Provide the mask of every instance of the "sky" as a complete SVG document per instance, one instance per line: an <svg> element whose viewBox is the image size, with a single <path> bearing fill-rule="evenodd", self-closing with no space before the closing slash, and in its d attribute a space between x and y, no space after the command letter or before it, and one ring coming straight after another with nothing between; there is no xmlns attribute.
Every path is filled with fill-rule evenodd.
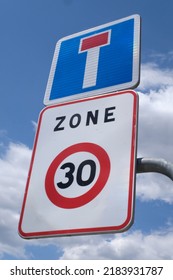
<svg viewBox="0 0 173 280"><path fill-rule="evenodd" d="M173 259L173 182L167 177L161 174L151 173L136 174L136 183L135 216L133 226L127 231L123 233L67 237L24 240L18 234L18 225L32 151L39 113L44 108L43 100L55 47L58 40L65 36L138 13L142 19L141 56L141 77L139 86L135 89L139 95L139 112L137 157L145 157L162 158L173 163L173 40L172 33L173 19L172 15L173 5L171 0L164 1L158 0L149 1L131 0L44 0L0 0L0 95L1 99L0 122L0 254L1 260L12 259L60 259L64 260L85 259Z"/></svg>

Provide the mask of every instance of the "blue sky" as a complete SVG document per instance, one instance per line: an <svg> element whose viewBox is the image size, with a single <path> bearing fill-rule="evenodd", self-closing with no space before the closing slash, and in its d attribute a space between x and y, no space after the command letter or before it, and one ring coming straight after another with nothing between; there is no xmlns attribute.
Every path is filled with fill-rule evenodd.
<svg viewBox="0 0 173 280"><path fill-rule="evenodd" d="M43 100L56 42L62 37L134 14L139 14L142 19L141 74L141 81L137 91L139 95L139 113L138 146L137 157L160 157L173 162L173 148L172 144L173 134L173 44L172 33L173 20L172 15L173 5L171 0L164 1L158 0L149 1L127 0L43 0L0 0L0 91L1 100L0 121L0 190L1 194L0 203L0 259L173 259L173 253L171 249L173 242L173 186L170 179L160 174L143 174L137 175L136 188L137 192L134 225L126 232L121 234L55 238L50 238L26 241L20 238L17 231L19 216L23 198L38 116L43 107Z"/></svg>

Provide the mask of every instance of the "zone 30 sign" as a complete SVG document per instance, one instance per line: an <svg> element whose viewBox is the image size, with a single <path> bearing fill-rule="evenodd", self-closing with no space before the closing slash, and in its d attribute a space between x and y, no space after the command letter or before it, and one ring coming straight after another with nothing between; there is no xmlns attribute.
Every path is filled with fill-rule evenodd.
<svg viewBox="0 0 173 280"><path fill-rule="evenodd" d="M108 94L69 102L47 107L42 111L40 115L29 173L19 225L19 232L22 237L29 238L51 236L73 235L94 233L117 232L127 229L133 223L133 202L134 198L136 138L138 103L138 95L133 91L129 90L122 92Z"/></svg>

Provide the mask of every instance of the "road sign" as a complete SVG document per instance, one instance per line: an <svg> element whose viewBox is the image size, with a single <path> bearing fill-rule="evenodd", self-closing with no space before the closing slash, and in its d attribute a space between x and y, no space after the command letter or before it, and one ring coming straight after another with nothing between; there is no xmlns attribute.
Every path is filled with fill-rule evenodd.
<svg viewBox="0 0 173 280"><path fill-rule="evenodd" d="M65 37L58 41L56 47L47 86L44 101L44 105L49 105L64 101L77 99L124 89L134 88L138 85L139 81L140 31L140 19L139 15L135 15L115 21L69 36Z"/></svg>
<svg viewBox="0 0 173 280"><path fill-rule="evenodd" d="M136 135L138 103L138 95L133 91L129 90L116 93L112 93L78 100L47 107L40 114L33 152L23 204L19 225L19 232L22 237L29 238L52 236L72 235L96 233L116 232L125 230L132 224L133 218L133 206L135 182L135 169Z"/></svg>

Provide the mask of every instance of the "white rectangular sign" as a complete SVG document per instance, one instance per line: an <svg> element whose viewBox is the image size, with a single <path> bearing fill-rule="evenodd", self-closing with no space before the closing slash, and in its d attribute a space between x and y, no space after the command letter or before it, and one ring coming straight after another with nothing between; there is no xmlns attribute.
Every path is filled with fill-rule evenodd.
<svg viewBox="0 0 173 280"><path fill-rule="evenodd" d="M129 90L121 92L108 94L69 102L47 107L41 112L38 125L28 178L19 225L19 232L22 237L26 238L97 233L116 232L125 230L132 224L133 218L133 213L135 180L136 138L138 103L138 95L133 91Z"/></svg>

